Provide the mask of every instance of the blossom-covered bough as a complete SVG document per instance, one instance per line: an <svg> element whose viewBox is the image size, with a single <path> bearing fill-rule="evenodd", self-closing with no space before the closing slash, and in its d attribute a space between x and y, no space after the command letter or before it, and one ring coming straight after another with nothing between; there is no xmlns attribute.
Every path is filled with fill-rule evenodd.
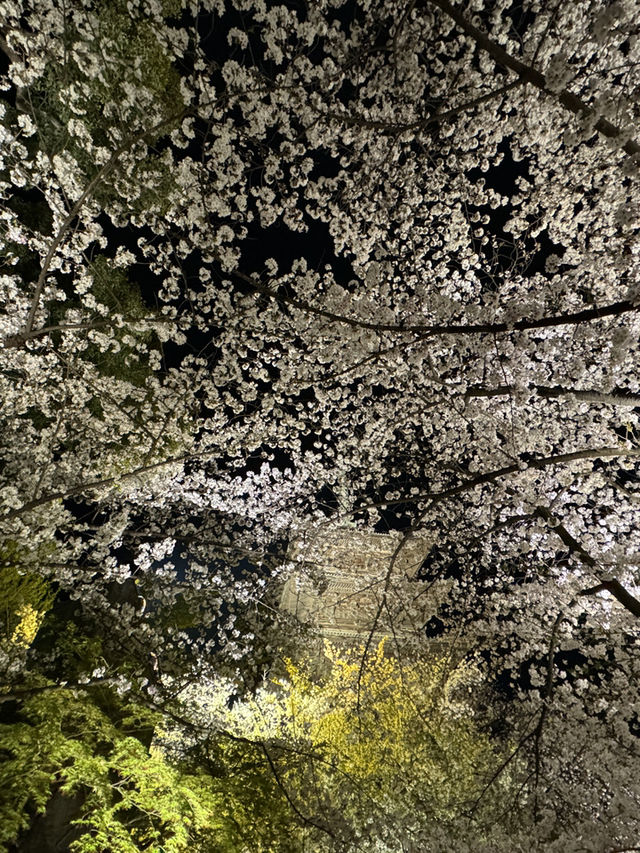
<svg viewBox="0 0 640 853"><path fill-rule="evenodd" d="M481 826L474 805L461 807L454 849L624 850L638 837L638 618L640 614L638 521L640 264L639 6L637 0L522 3L435 0L269 3L262 0L108 3L2 0L0 46L6 65L2 96L2 255L0 336L2 553L11 569L43 576L84 626L105 619L114 631L86 671L106 672L122 690L162 691L162 679L209 671L255 685L277 646L268 588L290 534L301 526L342 523L425 534L437 542L422 571L437 602L439 631L457 630L494 688L478 691L478 708L495 707L500 692L515 782L501 817ZM38 640L30 654L7 651L7 685L43 689L54 669L37 670ZM451 849L450 831L426 826L416 849Z"/></svg>

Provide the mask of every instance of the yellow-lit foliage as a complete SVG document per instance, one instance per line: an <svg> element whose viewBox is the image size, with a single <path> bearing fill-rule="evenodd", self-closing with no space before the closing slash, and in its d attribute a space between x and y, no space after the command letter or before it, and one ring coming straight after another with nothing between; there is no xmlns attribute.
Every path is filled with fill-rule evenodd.
<svg viewBox="0 0 640 853"><path fill-rule="evenodd" d="M11 641L14 644L25 647L29 647L33 642L36 636L44 615L41 611L36 610L31 604L26 604L17 610L16 615L20 621L18 623L12 634Z"/></svg>
<svg viewBox="0 0 640 853"><path fill-rule="evenodd" d="M15 646L28 647L34 640L45 613L51 605L53 598L50 586L42 577L23 567L28 561L33 561L34 556L23 553L10 541L5 541L0 547L0 641L8 641Z"/></svg>
<svg viewBox="0 0 640 853"><path fill-rule="evenodd" d="M417 803L435 818L444 819L462 811L476 800L488 775L498 766L499 760L486 735L480 732L463 697L470 688L472 674L469 668L454 666L443 656L407 663L385 654L382 641L375 651L364 659L362 649L343 650L327 645L328 672L322 677L312 678L306 668L290 661L287 665L287 682L281 684L286 711L284 719L290 735L309 744L311 752L321 759L314 768L315 777L321 772L325 792L332 788L343 794L350 786L379 801L402 800L406 806Z"/></svg>

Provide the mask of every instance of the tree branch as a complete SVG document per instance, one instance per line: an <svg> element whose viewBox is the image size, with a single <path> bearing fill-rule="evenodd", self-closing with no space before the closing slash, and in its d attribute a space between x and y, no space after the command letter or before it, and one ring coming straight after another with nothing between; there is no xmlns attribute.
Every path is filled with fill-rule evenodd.
<svg viewBox="0 0 640 853"><path fill-rule="evenodd" d="M168 465L180 463L202 456L212 455L208 453L184 454L139 467L132 471L99 480L90 481L65 490L47 494L39 498L25 503L22 507L14 509L4 515L3 518L8 519L16 517L23 513L55 501L65 499L83 494L89 491L130 479L152 470Z"/></svg>
<svg viewBox="0 0 640 853"><path fill-rule="evenodd" d="M544 398L573 397L578 400L593 403L599 403L632 408L640 407L640 396L632 394L621 388L610 393L604 393L593 390L574 389L558 386L529 385L529 390ZM504 396L512 394L515 389L510 385L504 385L491 388L477 385L469 386L464 396L465 400L473 398Z"/></svg>
<svg viewBox="0 0 640 853"><path fill-rule="evenodd" d="M354 508L355 512L429 500L438 503L473 488L493 482L502 477L517 473L522 470L521 463L516 463L468 478L458 485L439 492L432 492L368 504ZM587 459L613 458L621 456L640 457L640 449L623 447L603 447L577 451L545 457L533 457L525 463L527 467L541 469L551 466Z"/></svg>
<svg viewBox="0 0 640 853"><path fill-rule="evenodd" d="M630 300L623 300L605 306L586 309L579 311L533 319L523 318L515 322L430 324L413 324L381 323L351 317L311 305L307 301L276 291L264 284L257 278L234 269L230 274L250 286L253 290L266 296L276 302L292 306L304 312L356 328L364 328L380 332L392 332L417 335L427 337L438 335L471 334L493 334L516 331L525 331L565 325L571 325L640 310L640 304L636 304Z"/></svg>
<svg viewBox="0 0 640 853"><path fill-rule="evenodd" d="M561 90L558 94L549 89L545 75L509 54L481 30L473 25L458 8L454 7L449 0L425 0L430 4L437 7L456 22L465 33L469 36L500 65L516 73L523 82L530 83L541 91L555 98L567 109L574 114L585 117L595 116L595 111L579 98L566 89ZM608 138L617 139L621 138L621 130L606 119L600 117L594 126L597 131ZM640 144L634 140L628 140L622 146L625 153L631 156L640 154Z"/></svg>
<svg viewBox="0 0 640 853"><path fill-rule="evenodd" d="M596 586L581 591L579 595L592 595L605 590L615 597L622 606L638 618L640 618L640 601L632 595L615 579L612 579L601 582Z"/></svg>
<svg viewBox="0 0 640 853"><path fill-rule="evenodd" d="M114 320L106 319L80 323L58 324L45 327L27 332L18 333L5 338L1 345L6 349L23 347L27 341L42 337L55 332L86 331L101 329L106 327L110 328L116 325ZM155 317L144 317L128 320L124 317L123 324L150 323L176 323L175 319L159 316Z"/></svg>
<svg viewBox="0 0 640 853"><path fill-rule="evenodd" d="M563 542L580 560L584 564L599 574L598 563L571 534L563 525L558 523L548 508L540 506L536 508L536 515L546 521ZM600 582L595 586L580 591L580 595L593 595L605 590L612 594L622 606L635 616L640 619L640 601L632 595L615 579L608 579Z"/></svg>
<svg viewBox="0 0 640 853"><path fill-rule="evenodd" d="M562 610L555 620L552 630L549 644L547 668L543 701L543 705L539 720L533 733L534 739L535 771L534 798L534 811L537 815L538 805L538 789L541 759L540 758L540 748L542 733L545 721L549 711L549 706L553 691L553 672L555 648L557 643L557 634L561 623L564 618L564 613Z"/></svg>
<svg viewBox="0 0 640 853"><path fill-rule="evenodd" d="M424 119L419 119L412 122L395 124L382 120L369 119L348 113L337 113L333 112L321 113L322 116L341 123L353 126L361 127L377 131L386 136L401 134L408 131L423 130L450 120L463 113L503 95L520 84L521 80L516 80L463 103L444 112L435 112Z"/></svg>
<svg viewBox="0 0 640 853"><path fill-rule="evenodd" d="M0 704L11 701L21 701L32 697L41 693L57 690L86 690L98 684L112 683L113 684L117 683L117 677L112 675L101 677L91 678L84 682L79 681L62 683L53 683L30 688L12 690L10 685L0 685L0 690L7 689L12 691L8 693L0 693Z"/></svg>
<svg viewBox="0 0 640 853"><path fill-rule="evenodd" d="M269 765L274 778L277 784L291 808L299 819L304 823L312 826L333 838L336 837L329 827L318 822L312 818L304 815L296 805L283 783L273 761L265 744L261 743L260 745Z"/></svg>

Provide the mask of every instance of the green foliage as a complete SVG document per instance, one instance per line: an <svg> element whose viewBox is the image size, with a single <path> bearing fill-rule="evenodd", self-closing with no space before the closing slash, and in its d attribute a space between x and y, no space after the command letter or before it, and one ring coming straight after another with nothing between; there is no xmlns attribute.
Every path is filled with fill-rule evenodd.
<svg viewBox="0 0 640 853"><path fill-rule="evenodd" d="M451 669L441 657L407 665L385 655L382 643L364 668L357 653L327 648L328 663L322 675L310 675L313 664L286 663L286 677L260 689L254 698L229 706L229 684L194 686L164 714L138 702L122 700L108 685L88 685L83 692L57 686L38 675L19 708L15 721L0 727L0 753L5 757L0 772L0 851L18 838L49 805L54 792L79 799L73 824L80 833L70 847L74 853L161 851L167 853L297 853L301 850L359 845L363 848L385 826L410 825L416 816L447 824L470 808L502 758L475 724L464 696L473 675L463 668ZM70 679L101 663L100 645L70 624L59 640ZM193 700L216 722L208 728L189 724Z"/></svg>
<svg viewBox="0 0 640 853"><path fill-rule="evenodd" d="M134 17L121 0L99 3L94 13L88 13L80 28L69 18L66 25L64 62L50 62L31 94L36 106L41 143L52 155L63 150L77 154L75 143L68 130L68 120L80 116L96 144L110 146L109 130L121 120L117 108L113 115L114 106L128 102L128 83L146 88L155 113L167 118L174 114L183 102L180 90L180 78L164 48L157 40L153 23L144 16ZM103 60L98 74L90 72L84 66L83 57L91 51L99 50ZM76 110L68 92L72 85L82 90L82 112ZM138 119L144 123L145 113L142 103L137 103ZM84 164L91 170L89 161Z"/></svg>
<svg viewBox="0 0 640 853"><path fill-rule="evenodd" d="M92 276L93 284L91 292L97 303L105 306L108 310L107 317L122 316L128 323L121 328L115 329L114 339L115 345L103 351L97 344L90 343L82 352L82 358L95 364L101 374L119 379L124 379L138 386L142 386L151 373L148 365L137 350L137 346L142 343L149 344L152 338L152 332L145 330L132 329L128 324L149 316L149 312L142 299L139 287L127 277L123 271L114 267L106 257L99 255L88 266L88 272Z"/></svg>
<svg viewBox="0 0 640 853"><path fill-rule="evenodd" d="M162 44L158 41L153 20L143 13L135 15L124 0L107 0L82 13L77 9L65 17L62 58L57 54L48 56L44 71L29 87L28 101L22 100L18 109L7 103L5 121L16 128L20 111L27 110L33 117L37 133L23 142L31 156L44 151L53 162L56 156L73 160L88 184L103 166L91 146L100 146L108 159L127 137L139 136L150 147L179 124L184 103L179 74ZM131 212L141 216L152 209L163 215L169 209L169 197L177 190L170 159L148 150L121 178L115 173L94 188L93 198L104 207L124 196L118 192L118 181L123 180ZM7 204L26 226L44 234L50 233L52 214L45 201L24 201L16 194ZM12 242L7 248L22 270L34 277L37 255ZM180 14L181 4L172 0L162 4L166 18Z"/></svg>
<svg viewBox="0 0 640 853"><path fill-rule="evenodd" d="M180 752L180 762L183 767L194 768L189 772L199 774L200 783L207 792L210 803L216 803L208 826L201 830L199 838L201 847L193 848L211 853L298 853L306 848L305 841L309 834L308 827L301 825L299 817L291 808L290 803L272 769L280 763L277 749L269 759L261 741L224 732L212 732L207 735L206 743L194 743L187 753ZM164 750L170 753L171 735L159 738ZM288 754L290 769L299 761L294 751Z"/></svg>
<svg viewBox="0 0 640 853"><path fill-rule="evenodd" d="M71 619L63 618L58 612L59 608L57 604L44 618L37 642L38 650L41 654L54 656L60 679L75 681L103 664L102 651L102 637L96 634L89 635Z"/></svg>
<svg viewBox="0 0 640 853"><path fill-rule="evenodd" d="M110 339L106 347L90 341L77 353L82 360L93 364L100 374L129 382L141 388L152 374L145 352L140 352L154 343L154 332L143 326L136 326L137 321L152 316L153 312L146 306L137 283L130 280L125 271L115 266L111 260L103 255L96 255L87 266L87 277L91 284L90 294L96 309L101 306L87 322L88 327L95 323L97 332L106 332ZM72 284L67 282L64 286L66 297L63 301L48 302L49 324L53 326L67 323L67 312L75 310L86 311ZM87 403L91 413L100 418L102 410L100 399L96 398ZM59 343L62 335L61 331L52 331L53 342ZM87 331L82 330L83 337L87 337Z"/></svg>
<svg viewBox="0 0 640 853"><path fill-rule="evenodd" d="M209 827L215 805L206 782L197 774L185 774L170 766L158 751L148 747L136 736L139 730L154 726L158 717L140 707L123 704L111 693L108 714L104 709L104 694L100 702L89 692L85 695L55 688L27 698L20 711L19 722L0 726L0 750L5 758L0 769L0 849L4 850L28 827L32 814L43 813L55 787L65 795L81 794L81 806L73 823L84 831L70 847L76 853L131 853L151 849L174 853L193 850L194 837Z"/></svg>
<svg viewBox="0 0 640 853"><path fill-rule="evenodd" d="M198 740L183 740L181 752L211 771L213 787L225 798L229 850L277 850L328 849L396 850L402 837L408 837L428 821L453 828L461 817L473 813L478 819L492 818L504 802L505 786L512 784L504 773L487 794L485 786L505 758L475 722L467 699L474 672L463 666L453 666L442 656L405 664L384 654L384 643L362 664L362 650L339 650L328 645L326 665L319 667L316 661L286 664L286 676L258 690L253 698L229 706L229 688L222 683L190 689L188 702L195 701L216 721L207 738L206 751ZM252 848L245 830L252 826L261 846ZM170 735L160 740L170 750Z"/></svg>
<svg viewBox="0 0 640 853"><path fill-rule="evenodd" d="M80 795L80 805L72 824L83 831L71 845L73 853L131 853L148 850L176 853L296 853L300 850L300 834L261 749L249 743L224 737L211 738L200 763L173 765L157 747L147 745L148 733L161 718L139 705L126 704L107 688L88 688L84 695L68 689L54 688L28 698L21 707L18 722L0 726L0 752L4 759L0 767L0 851L5 850L27 829L35 814L43 814L55 789L66 796Z"/></svg>
<svg viewBox="0 0 640 853"><path fill-rule="evenodd" d="M119 314L131 320L139 319L148 315L148 311L142 299L138 286L131 282L123 271L114 267L110 261L103 255L98 255L92 261L88 269L93 279L92 292L97 301L107 306L111 312Z"/></svg>
<svg viewBox="0 0 640 853"><path fill-rule="evenodd" d="M166 609L166 613L162 613L161 620L163 625L170 626L183 630L200 624L201 620L199 615L195 609L187 602L183 593L179 593L176 597L175 602Z"/></svg>

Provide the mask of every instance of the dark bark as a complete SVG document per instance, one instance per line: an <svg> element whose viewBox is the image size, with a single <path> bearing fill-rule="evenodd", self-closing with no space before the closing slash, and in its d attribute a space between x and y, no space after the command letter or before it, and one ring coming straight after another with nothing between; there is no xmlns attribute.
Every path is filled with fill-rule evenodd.
<svg viewBox="0 0 640 853"><path fill-rule="evenodd" d="M621 605L639 619L640 617L640 601L633 596L622 586L618 580L613 579L604 581L593 587L581 591L580 595L591 595L605 590L615 597Z"/></svg>
<svg viewBox="0 0 640 853"><path fill-rule="evenodd" d="M275 291L254 276L236 270L231 273L234 277L248 285L255 291L279 303L292 306L306 313L353 327L370 329L379 332L389 332L411 334L426 338L436 335L473 334L493 334L516 331L525 331L567 325L573 325L640 310L640 306L629 300L624 300L604 306L590 308L579 311L533 319L523 318L514 322L426 324L416 324L380 323L336 313L313 305L299 298Z"/></svg>
<svg viewBox="0 0 640 853"><path fill-rule="evenodd" d="M537 507L536 514L549 523L553 530L570 550L574 554L579 558L582 563L593 569L596 574L600 573L596 559L585 550L582 546L569 532L563 525L558 523L549 509L545 507ZM636 617L640 619L640 601L628 592L617 579L608 579L600 582L595 586L580 591L580 595L593 595L603 591L607 591L614 596L621 605Z"/></svg>
<svg viewBox="0 0 640 853"><path fill-rule="evenodd" d="M71 843L79 838L83 831L82 827L72 826L72 821L79 817L87 794L81 792L71 795L64 795L57 787L48 802L44 814L34 816L28 828L9 849L8 853L66 853L69 849Z"/></svg>

